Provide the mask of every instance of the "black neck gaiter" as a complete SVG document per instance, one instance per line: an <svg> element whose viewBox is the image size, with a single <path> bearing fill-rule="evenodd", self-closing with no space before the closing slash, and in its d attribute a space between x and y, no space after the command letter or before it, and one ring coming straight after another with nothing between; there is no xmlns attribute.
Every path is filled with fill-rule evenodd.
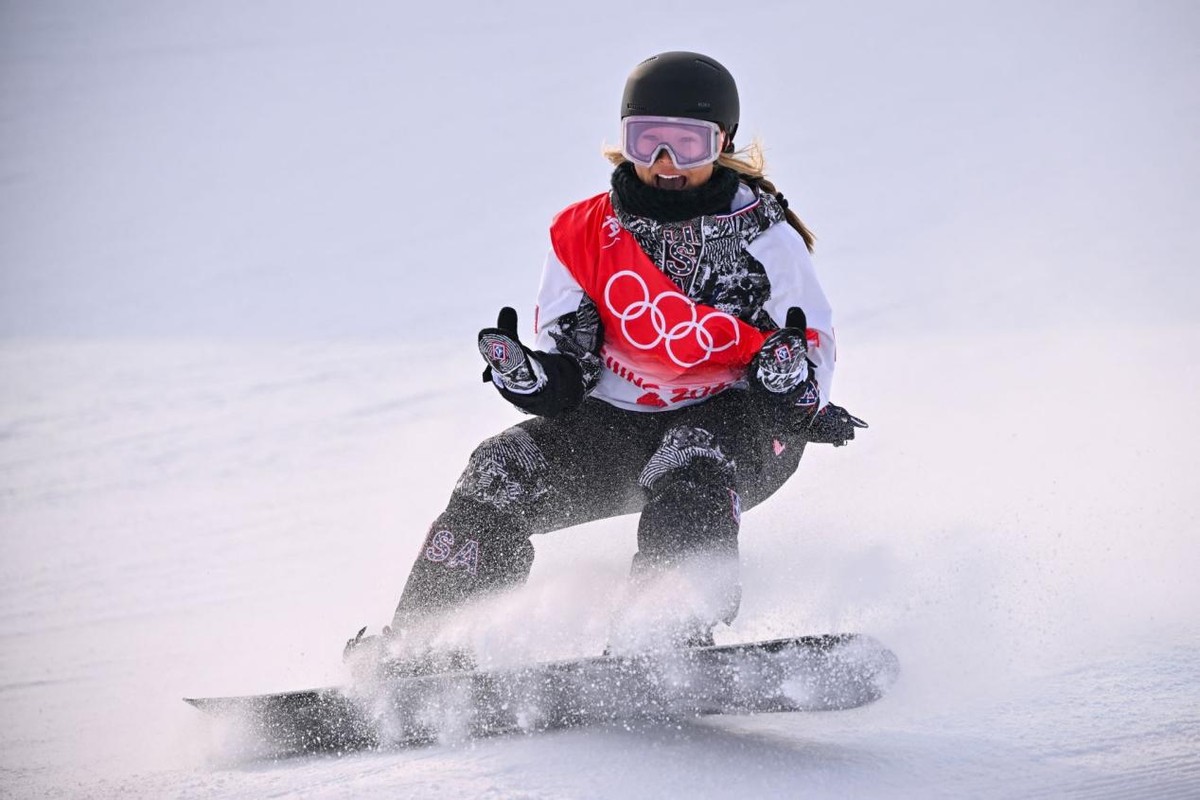
<svg viewBox="0 0 1200 800"><path fill-rule="evenodd" d="M624 162L614 170L611 181L616 204L620 210L632 215L649 218L661 223L679 222L703 216L729 213L734 196L738 190L739 180L736 171L717 165L710 179L700 186L693 189L675 190L660 189L643 183L637 175L631 162Z"/></svg>

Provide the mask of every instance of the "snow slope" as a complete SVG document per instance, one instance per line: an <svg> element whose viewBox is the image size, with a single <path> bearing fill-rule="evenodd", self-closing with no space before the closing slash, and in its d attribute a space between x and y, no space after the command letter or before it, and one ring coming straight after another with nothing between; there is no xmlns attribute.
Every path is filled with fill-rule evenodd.
<svg viewBox="0 0 1200 800"><path fill-rule="evenodd" d="M412 555L472 445L512 416L477 385L470 350L440 380L414 386L396 378L397 365L435 367L426 354L391 346L13 345L3 350L4 374L18 377L22 392L6 392L3 709L6 782L21 797L51 786L93 795L257 796L293 791L315 796L403 795L590 796L681 794L730 796L756 786L773 795L798 780L818 794L1026 796L1083 787L1194 791L1198 777L1195 590L1195 424L1181 424L1200 385L1171 371L1200 340L1196 332L1154 331L1123 340L1139 350L1177 340L1160 363L1127 375L1157 389L1156 417L1176 421L1175 435L1148 440L1121 410L1070 388L1038 404L1024 402L1028 377L1058 376L1077 386L1110 359L1086 337L1051 341L1047 354L979 376L968 369L987 338L934 346L958 379L931 388L946 404L931 418L924 396L897 397L871 411L872 435L843 450L815 450L798 480L745 520L746 602L728 641L814 630L865 630L892 644L906 669L894 694L876 706L844 714L715 720L664 729L575 733L328 760L242 765L240 750L178 700L184 694L249 693L332 682L340 676L339 643L361 624L385 622ZM633 524L627 519L538 539L539 557L531 583L473 635L483 654L502 660L596 651L633 545ZM879 396L902 373L900 347L862 348L863 397Z"/></svg>
<svg viewBox="0 0 1200 800"><path fill-rule="evenodd" d="M1188 3L917 4L850 10L767 2L757 40L732 42L715 4L663 7L669 35L641 3L547 12L533 5L404 11L383 4L219 3L193 7L52 2L0 5L0 560L0 796L610 797L615 796L1188 797L1200 794L1200 542L1197 538L1197 239L1197 14ZM550 214L605 184L599 141L613 139L620 78L642 55L674 46L713 51L743 80L744 130L763 134L776 179L821 237L817 256L840 319L838 399L873 425L851 448L812 448L794 481L744 520L745 605L723 642L824 630L865 630L892 645L905 668L895 692L875 706L839 714L747 717L444 744L419 750L266 763L246 759L241 743L179 701L182 695L248 693L336 682L342 641L361 625L386 622L417 546L474 444L518 417L479 383L473 335L502 302L528 310ZM504 661L598 650L635 541L631 518L540 537L532 581L467 633L485 656ZM453 297L429 300L453 270Z"/></svg>

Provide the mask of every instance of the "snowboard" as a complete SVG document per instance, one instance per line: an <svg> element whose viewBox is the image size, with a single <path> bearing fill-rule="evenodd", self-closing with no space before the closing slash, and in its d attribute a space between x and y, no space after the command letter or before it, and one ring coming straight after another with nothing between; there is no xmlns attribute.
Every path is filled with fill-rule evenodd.
<svg viewBox="0 0 1200 800"><path fill-rule="evenodd" d="M408 677L381 677L366 684L253 696L184 699L204 712L234 720L270 756L350 751L610 723L674 719L707 715L854 709L880 699L899 674L898 660L893 653L872 637L856 634L833 634L623 655L607 655L505 668L439 673Z"/></svg>

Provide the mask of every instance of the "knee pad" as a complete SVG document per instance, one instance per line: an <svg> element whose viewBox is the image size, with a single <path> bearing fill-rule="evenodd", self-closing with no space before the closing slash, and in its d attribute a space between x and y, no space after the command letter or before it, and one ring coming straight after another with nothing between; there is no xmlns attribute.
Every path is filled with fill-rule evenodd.
<svg viewBox="0 0 1200 800"><path fill-rule="evenodd" d="M484 441L473 452L465 469L454 489L455 494L499 510L508 510L534 502L550 490L546 481L547 465L546 458L531 436L523 428L515 427Z"/></svg>
<svg viewBox="0 0 1200 800"><path fill-rule="evenodd" d="M735 467L735 462L721 450L712 433L702 428L687 426L679 426L669 430L645 466L639 478L639 485L653 492L666 477L690 479L694 482L709 482L722 483L727 486L731 484Z"/></svg>

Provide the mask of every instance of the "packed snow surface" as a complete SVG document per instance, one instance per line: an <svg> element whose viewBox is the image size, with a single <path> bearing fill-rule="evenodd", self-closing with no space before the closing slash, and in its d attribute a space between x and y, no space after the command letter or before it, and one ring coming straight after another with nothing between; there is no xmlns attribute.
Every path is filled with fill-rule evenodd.
<svg viewBox="0 0 1200 800"><path fill-rule="evenodd" d="M1200 442L1198 122L1200 15L1191 3L886 3L835 10L824 4L599 4L590 9L525 3L456 7L270 2L165 3L0 3L0 797L1176 797L1200 796ZM744 606L719 643L848 630L871 634L895 650L904 672L883 701L848 712L727 717L437 743L423 748L272 761L180 700L185 696L248 694L339 683L342 643L361 626L387 623L414 555L475 444L520 418L480 381L473 337L503 303L518 306L527 332L549 217L559 208L607 186L600 144L613 141L623 75L647 53L684 48L710 52L731 67L743 89L742 133L763 137L771 174L818 236L817 263L837 314L840 350L834 400L872 423L848 448L811 447L794 479L742 522ZM458 625L484 661L498 665L601 650L636 540L632 517L540 536L530 583Z"/></svg>

